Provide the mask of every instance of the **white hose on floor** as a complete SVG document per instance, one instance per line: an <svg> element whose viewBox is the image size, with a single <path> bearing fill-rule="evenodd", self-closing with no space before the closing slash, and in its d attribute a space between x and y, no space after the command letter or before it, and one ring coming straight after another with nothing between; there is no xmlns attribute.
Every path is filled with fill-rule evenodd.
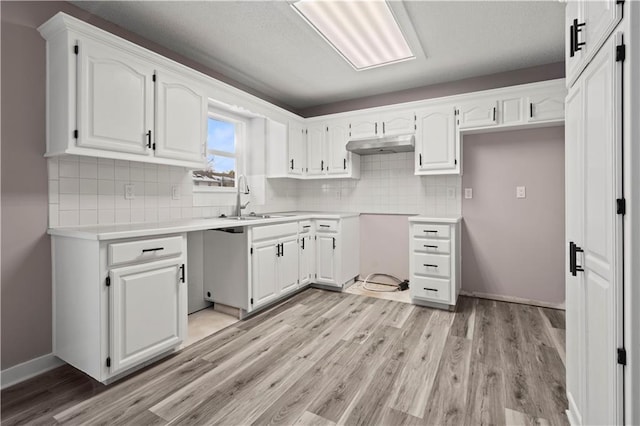
<svg viewBox="0 0 640 426"><path fill-rule="evenodd" d="M383 273L370 273L365 279L363 283L363 288L370 291L381 292L393 292L398 291L398 285L403 281L394 276ZM397 281L397 284L377 283L377 284L386 286L393 287L392 289L376 289L367 287L367 283L373 276L383 276L391 278Z"/></svg>

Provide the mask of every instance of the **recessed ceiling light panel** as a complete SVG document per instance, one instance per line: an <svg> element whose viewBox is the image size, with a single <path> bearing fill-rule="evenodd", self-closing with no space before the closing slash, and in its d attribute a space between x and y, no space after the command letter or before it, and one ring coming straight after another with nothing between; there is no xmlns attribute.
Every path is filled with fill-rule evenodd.
<svg viewBox="0 0 640 426"><path fill-rule="evenodd" d="M383 0L300 0L292 3L292 6L339 54L357 70L363 70L415 58L387 2Z"/></svg>

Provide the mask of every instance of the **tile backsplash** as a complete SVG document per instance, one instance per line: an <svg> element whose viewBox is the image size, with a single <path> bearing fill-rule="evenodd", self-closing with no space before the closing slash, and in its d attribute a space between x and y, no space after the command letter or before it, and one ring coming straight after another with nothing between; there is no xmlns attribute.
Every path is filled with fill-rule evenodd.
<svg viewBox="0 0 640 426"><path fill-rule="evenodd" d="M236 198L235 193L218 193L194 191L190 172L185 168L126 161L71 156L48 159L49 193L49 222L51 227L122 223L153 222L176 219L209 217L232 213ZM297 181L292 179L267 179L262 176L249 176L251 194L242 198L251 202L246 212L290 211L294 210L317 211L352 211L366 213L442 215L447 214L461 214L461 176L414 176L413 153L361 156L361 180L342 179ZM125 199L125 187L128 183L134 186L134 199ZM177 187L180 197L173 197L173 187Z"/></svg>

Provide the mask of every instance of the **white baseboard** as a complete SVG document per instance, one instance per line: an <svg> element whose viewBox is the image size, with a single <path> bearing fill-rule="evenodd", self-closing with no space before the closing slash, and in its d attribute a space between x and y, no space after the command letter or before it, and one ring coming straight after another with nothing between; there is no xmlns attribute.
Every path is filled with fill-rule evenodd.
<svg viewBox="0 0 640 426"><path fill-rule="evenodd" d="M522 298L511 296L499 295L475 292L471 292L464 290L460 290L460 295L480 298L499 301L506 302L523 304L554 309L565 310L565 304L563 303L559 304L535 300Z"/></svg>
<svg viewBox="0 0 640 426"><path fill-rule="evenodd" d="M51 370L64 364L64 362L52 354L48 354L22 363L1 371L0 374L0 388L3 389L26 380L50 370Z"/></svg>

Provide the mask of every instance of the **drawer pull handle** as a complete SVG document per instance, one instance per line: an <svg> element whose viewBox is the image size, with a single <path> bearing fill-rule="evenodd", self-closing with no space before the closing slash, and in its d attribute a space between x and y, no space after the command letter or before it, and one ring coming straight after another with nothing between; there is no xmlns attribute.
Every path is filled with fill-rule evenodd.
<svg viewBox="0 0 640 426"><path fill-rule="evenodd" d="M431 267L438 268L438 265L432 264L422 264L426 267Z"/></svg>
<svg viewBox="0 0 640 426"><path fill-rule="evenodd" d="M439 247L436 245L424 245L425 248L432 248L436 249Z"/></svg>
<svg viewBox="0 0 640 426"><path fill-rule="evenodd" d="M424 288L424 290L431 291L439 292L438 291L438 289L432 288Z"/></svg>
<svg viewBox="0 0 640 426"><path fill-rule="evenodd" d="M304 229L312 227L309 225L304 225L303 227Z"/></svg>
<svg viewBox="0 0 640 426"><path fill-rule="evenodd" d="M424 230L425 233L438 233L438 231L436 230Z"/></svg>
<svg viewBox="0 0 640 426"><path fill-rule="evenodd" d="M328 228L331 226L329 225L322 225L322 224L318 226Z"/></svg>
<svg viewBox="0 0 640 426"><path fill-rule="evenodd" d="M143 249L142 250L143 253L150 252L154 252L164 250L164 247L157 247L159 248Z"/></svg>

